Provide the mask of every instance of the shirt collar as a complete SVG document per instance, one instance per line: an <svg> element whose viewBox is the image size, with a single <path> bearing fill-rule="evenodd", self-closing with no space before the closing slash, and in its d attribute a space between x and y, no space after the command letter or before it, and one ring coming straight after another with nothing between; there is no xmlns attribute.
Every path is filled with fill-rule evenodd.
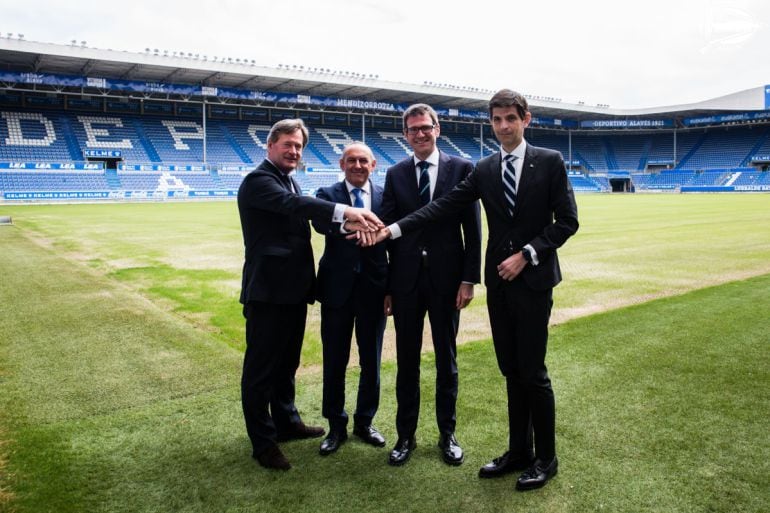
<svg viewBox="0 0 770 513"><path fill-rule="evenodd" d="M370 194L370 181L368 180L359 188L367 194ZM349 194L352 194L352 190L356 188L356 187L346 180L344 180L347 190Z"/></svg>
<svg viewBox="0 0 770 513"><path fill-rule="evenodd" d="M439 151L437 147L434 150L425 161L430 163L433 166L438 166L439 160ZM413 156L415 167L422 161L415 156Z"/></svg>
<svg viewBox="0 0 770 513"><path fill-rule="evenodd" d="M501 147L500 152L501 150L501 158L504 159L507 155L511 154L517 157L517 159L523 159L525 155L527 145L526 140L522 139L522 141L512 152L508 153Z"/></svg>
<svg viewBox="0 0 770 513"><path fill-rule="evenodd" d="M268 158L264 159L271 164L278 172L286 176L292 176L297 172L296 168L287 173L282 170L276 165Z"/></svg>

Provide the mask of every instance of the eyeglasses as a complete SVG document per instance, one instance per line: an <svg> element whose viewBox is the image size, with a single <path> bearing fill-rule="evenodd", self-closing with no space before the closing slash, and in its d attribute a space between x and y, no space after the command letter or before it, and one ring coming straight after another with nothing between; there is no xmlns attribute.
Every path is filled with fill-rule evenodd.
<svg viewBox="0 0 770 513"><path fill-rule="evenodd" d="M436 125L430 124L432 125L415 126L406 128L405 131L411 135L416 135L419 131L426 135L432 132Z"/></svg>

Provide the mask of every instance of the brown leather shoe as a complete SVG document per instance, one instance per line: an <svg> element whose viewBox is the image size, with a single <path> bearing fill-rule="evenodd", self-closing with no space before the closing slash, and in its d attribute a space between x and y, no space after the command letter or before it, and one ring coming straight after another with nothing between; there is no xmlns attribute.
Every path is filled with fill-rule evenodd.
<svg viewBox="0 0 770 513"><path fill-rule="evenodd" d="M291 465L279 448L275 445L271 445L255 456L260 465L266 468L281 470L290 470Z"/></svg>
<svg viewBox="0 0 770 513"><path fill-rule="evenodd" d="M276 438L278 442L284 442L292 440L315 438L321 437L325 434L325 430L322 427L308 426L301 422L294 424L293 423L287 431L279 432Z"/></svg>

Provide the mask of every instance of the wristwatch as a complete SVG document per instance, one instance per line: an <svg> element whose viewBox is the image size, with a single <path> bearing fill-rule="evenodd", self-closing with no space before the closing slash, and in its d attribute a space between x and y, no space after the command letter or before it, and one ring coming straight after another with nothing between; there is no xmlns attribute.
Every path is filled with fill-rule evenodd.
<svg viewBox="0 0 770 513"><path fill-rule="evenodd" d="M531 264L532 262L532 256L528 248L523 248L521 249L522 255L527 262Z"/></svg>

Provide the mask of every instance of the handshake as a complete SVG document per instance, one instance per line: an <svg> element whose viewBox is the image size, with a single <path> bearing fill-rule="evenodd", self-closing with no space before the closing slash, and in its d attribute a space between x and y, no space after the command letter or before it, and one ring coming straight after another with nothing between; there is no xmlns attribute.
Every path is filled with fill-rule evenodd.
<svg viewBox="0 0 770 513"><path fill-rule="evenodd" d="M363 247L367 247L372 246L390 237L390 231L375 214L370 211L361 208L347 207L344 214L345 220L343 226L346 231L351 232L346 238L350 240L355 240L357 244Z"/></svg>

